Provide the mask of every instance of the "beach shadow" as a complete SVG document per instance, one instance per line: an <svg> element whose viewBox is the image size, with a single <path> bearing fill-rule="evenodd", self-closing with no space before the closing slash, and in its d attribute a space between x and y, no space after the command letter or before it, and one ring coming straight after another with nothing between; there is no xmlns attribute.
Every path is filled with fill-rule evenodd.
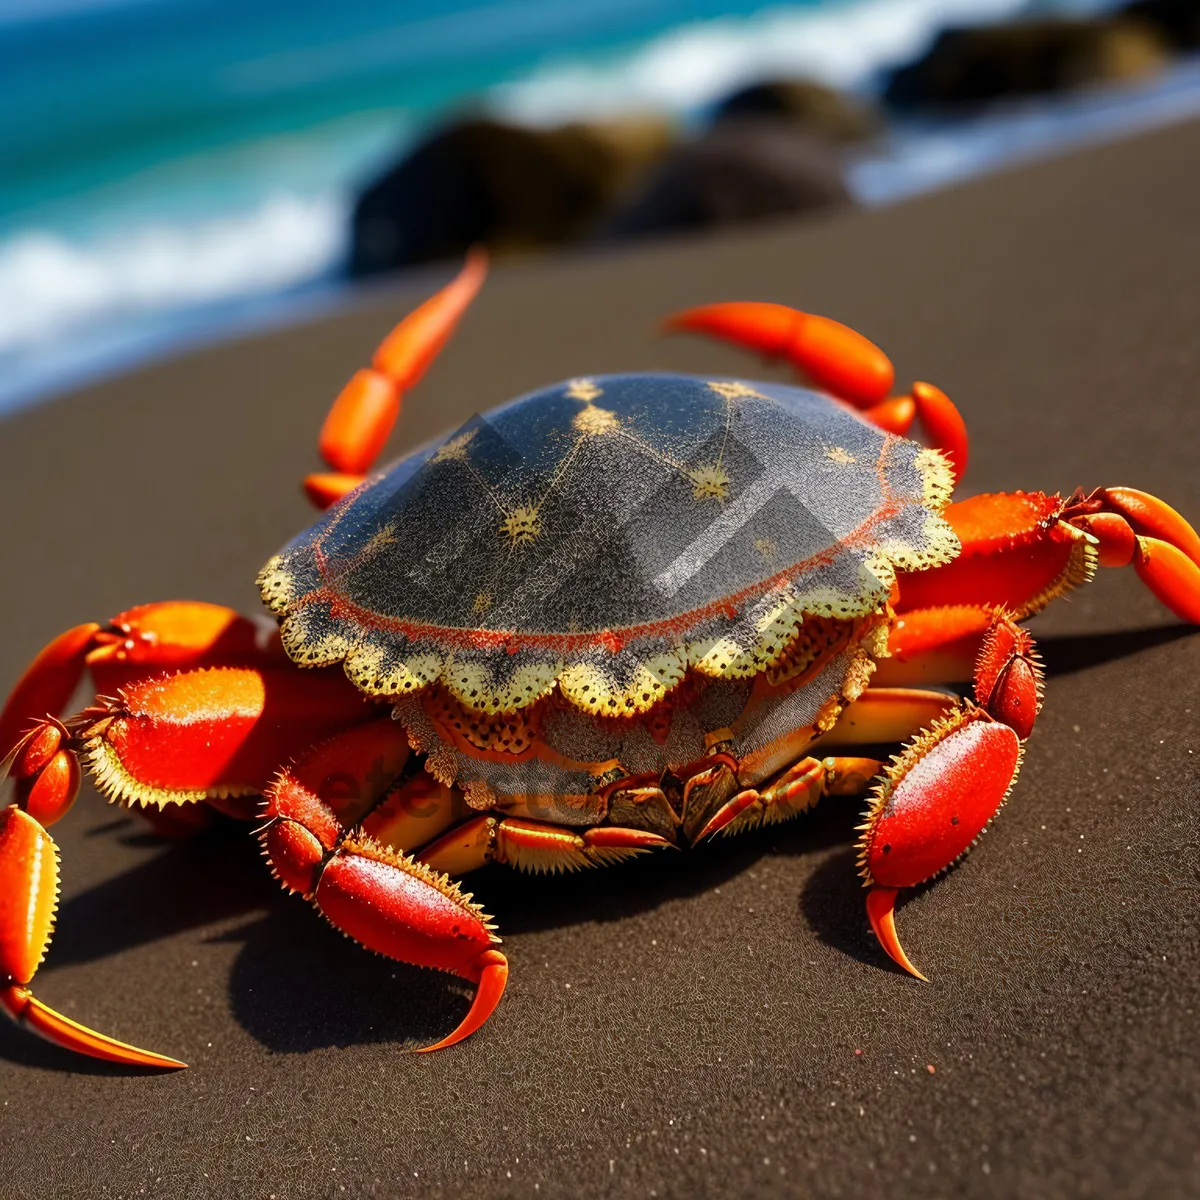
<svg viewBox="0 0 1200 1200"><path fill-rule="evenodd" d="M1132 656L1142 651L1197 635L1197 629L1194 625L1181 623L1144 629L1096 634L1060 635L1038 639L1038 647L1048 676L1067 675Z"/></svg>
<svg viewBox="0 0 1200 1200"><path fill-rule="evenodd" d="M228 822L183 841L167 843L153 839L162 851L136 867L69 899L59 910L48 966L59 966L89 962L198 927L266 908L280 892L264 867L257 844L244 825ZM148 836L139 828L124 840L130 845L143 845Z"/></svg>

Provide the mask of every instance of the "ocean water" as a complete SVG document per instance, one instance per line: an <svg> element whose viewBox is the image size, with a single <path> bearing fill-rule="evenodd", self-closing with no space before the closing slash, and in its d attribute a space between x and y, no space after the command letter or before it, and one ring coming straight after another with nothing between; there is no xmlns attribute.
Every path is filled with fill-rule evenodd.
<svg viewBox="0 0 1200 1200"><path fill-rule="evenodd" d="M648 110L671 112L685 125L701 121L707 106L737 85L771 74L806 76L869 96L886 67L915 56L945 23L998 20L1029 6L1028 0L819 0L771 6L752 0L265 0L0 0L0 343L0 411L28 403L82 379L181 345L292 318L299 311L339 303L349 207L355 186L411 142L438 113L466 103L530 125ZM1139 88L1017 107L966 123L905 124L851 164L851 186L865 203L884 203L1027 156L1200 113L1200 66L1188 63ZM1103 0L1041 0L1040 10L1103 8Z"/></svg>

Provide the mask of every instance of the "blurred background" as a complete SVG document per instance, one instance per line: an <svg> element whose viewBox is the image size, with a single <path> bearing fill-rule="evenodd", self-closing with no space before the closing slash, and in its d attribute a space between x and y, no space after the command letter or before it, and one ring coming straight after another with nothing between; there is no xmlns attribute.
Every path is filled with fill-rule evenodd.
<svg viewBox="0 0 1200 1200"><path fill-rule="evenodd" d="M37 0L0 0L0 412L190 343L233 335L346 302L366 280L458 255L476 240L511 258L627 245L642 237L687 235L740 222L797 217L847 206L885 204L1010 162L1200 114L1200 0L819 0L768 5L752 0Z"/></svg>

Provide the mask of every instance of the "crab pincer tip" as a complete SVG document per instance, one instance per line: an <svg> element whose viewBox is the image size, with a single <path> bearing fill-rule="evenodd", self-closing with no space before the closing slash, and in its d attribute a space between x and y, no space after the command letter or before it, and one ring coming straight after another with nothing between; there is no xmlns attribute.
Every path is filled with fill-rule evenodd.
<svg viewBox="0 0 1200 1200"><path fill-rule="evenodd" d="M168 1070L185 1069L187 1064L171 1057L144 1050L99 1033L54 1010L31 994L26 987L11 985L0 992L0 1007L16 1022L48 1041L70 1051L122 1065Z"/></svg>
<svg viewBox="0 0 1200 1200"><path fill-rule="evenodd" d="M873 930L883 948L892 959L910 975L925 982L930 982L909 959L898 939L894 921L894 909L898 889L875 886L867 892L866 901L867 914Z"/></svg>
<svg viewBox="0 0 1200 1200"><path fill-rule="evenodd" d="M508 966L506 958L500 951L492 949L484 952L477 961L481 967L475 996L468 1014L454 1031L434 1044L418 1048L417 1053L425 1053L446 1048L463 1040L482 1026L488 1019L498 1004L504 992L508 975Z"/></svg>

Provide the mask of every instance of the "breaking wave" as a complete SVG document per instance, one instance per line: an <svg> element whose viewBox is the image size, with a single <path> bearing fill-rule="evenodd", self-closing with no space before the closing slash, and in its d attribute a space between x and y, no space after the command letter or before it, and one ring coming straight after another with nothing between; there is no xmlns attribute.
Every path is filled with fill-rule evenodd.
<svg viewBox="0 0 1200 1200"><path fill-rule="evenodd" d="M346 204L334 195L309 197L277 193L250 211L193 223L160 224L125 234L110 234L92 241L74 240L61 234L33 230L16 233L0 244L0 354L60 336L79 324L110 324L138 316L283 290L328 274L343 254L346 236Z"/></svg>
<svg viewBox="0 0 1200 1200"><path fill-rule="evenodd" d="M940 28L949 24L980 24L1002 19L1029 7L1027 0L858 0L817 6L768 9L749 17L730 17L687 24L667 32L622 55L594 58L575 56L546 64L524 79L498 85L491 93L494 107L513 119L536 124L646 110L686 114L701 108L736 87L772 75L808 77L841 89L866 90L880 70L918 56ZM1043 6L1074 11L1102 6L1099 0Z"/></svg>

